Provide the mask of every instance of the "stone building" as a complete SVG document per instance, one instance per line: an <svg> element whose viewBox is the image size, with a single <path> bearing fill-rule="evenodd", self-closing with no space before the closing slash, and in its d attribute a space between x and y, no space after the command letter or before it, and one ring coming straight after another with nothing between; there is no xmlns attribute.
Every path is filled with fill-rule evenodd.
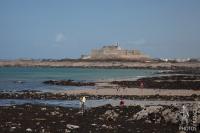
<svg viewBox="0 0 200 133"><path fill-rule="evenodd" d="M118 43L113 45L103 46L102 48L98 49L94 49L92 50L90 55L83 55L82 54L81 59L119 59L136 60L141 60L150 58L146 55L145 55L138 50L126 50L121 48L118 44Z"/></svg>

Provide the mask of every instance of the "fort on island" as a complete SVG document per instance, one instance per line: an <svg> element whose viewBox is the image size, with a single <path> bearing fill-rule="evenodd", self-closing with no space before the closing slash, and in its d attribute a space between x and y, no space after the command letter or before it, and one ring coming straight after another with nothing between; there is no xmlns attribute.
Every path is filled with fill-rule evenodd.
<svg viewBox="0 0 200 133"><path fill-rule="evenodd" d="M82 54L81 59L106 59L104 60L109 59L116 59L133 60L144 60L149 59L149 56L148 56L144 54L138 50L129 50L123 49L118 45L120 44L116 43L114 44L101 47L103 48L97 49L93 49L89 55L83 55Z"/></svg>

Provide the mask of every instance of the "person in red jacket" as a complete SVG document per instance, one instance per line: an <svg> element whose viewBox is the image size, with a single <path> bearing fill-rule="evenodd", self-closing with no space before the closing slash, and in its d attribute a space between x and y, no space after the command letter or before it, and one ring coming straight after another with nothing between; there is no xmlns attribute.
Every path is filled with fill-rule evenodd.
<svg viewBox="0 0 200 133"><path fill-rule="evenodd" d="M120 101L120 106L123 107L124 105L124 100L122 98Z"/></svg>
<svg viewBox="0 0 200 133"><path fill-rule="evenodd" d="M143 81L140 81L140 88L143 89L144 88L144 84Z"/></svg>

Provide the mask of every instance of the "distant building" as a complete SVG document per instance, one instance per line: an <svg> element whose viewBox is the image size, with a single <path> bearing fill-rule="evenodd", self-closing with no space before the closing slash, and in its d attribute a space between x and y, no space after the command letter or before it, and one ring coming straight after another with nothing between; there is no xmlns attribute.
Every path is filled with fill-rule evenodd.
<svg viewBox="0 0 200 133"><path fill-rule="evenodd" d="M98 49L93 49L90 54L91 55L83 55L82 54L81 59L119 59L136 60L141 60L148 59L150 58L146 55L142 53L138 50L126 50L121 48L118 44L119 43L117 43L113 45L103 46L102 48Z"/></svg>

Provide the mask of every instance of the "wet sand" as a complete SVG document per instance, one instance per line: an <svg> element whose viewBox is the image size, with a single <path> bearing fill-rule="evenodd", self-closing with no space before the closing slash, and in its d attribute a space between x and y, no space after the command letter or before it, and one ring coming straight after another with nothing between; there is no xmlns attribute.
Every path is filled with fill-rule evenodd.
<svg viewBox="0 0 200 133"><path fill-rule="evenodd" d="M151 89L129 88L118 88L118 90L116 89L105 88L103 89L93 89L75 90L68 90L61 94L74 95L78 95L82 94L89 95L109 95L113 96L118 95L128 95L145 96L155 95L166 96L190 96L194 94L196 95L200 95L200 90L196 91L197 90L181 90L183 89L173 90L168 89L164 90L156 89Z"/></svg>

